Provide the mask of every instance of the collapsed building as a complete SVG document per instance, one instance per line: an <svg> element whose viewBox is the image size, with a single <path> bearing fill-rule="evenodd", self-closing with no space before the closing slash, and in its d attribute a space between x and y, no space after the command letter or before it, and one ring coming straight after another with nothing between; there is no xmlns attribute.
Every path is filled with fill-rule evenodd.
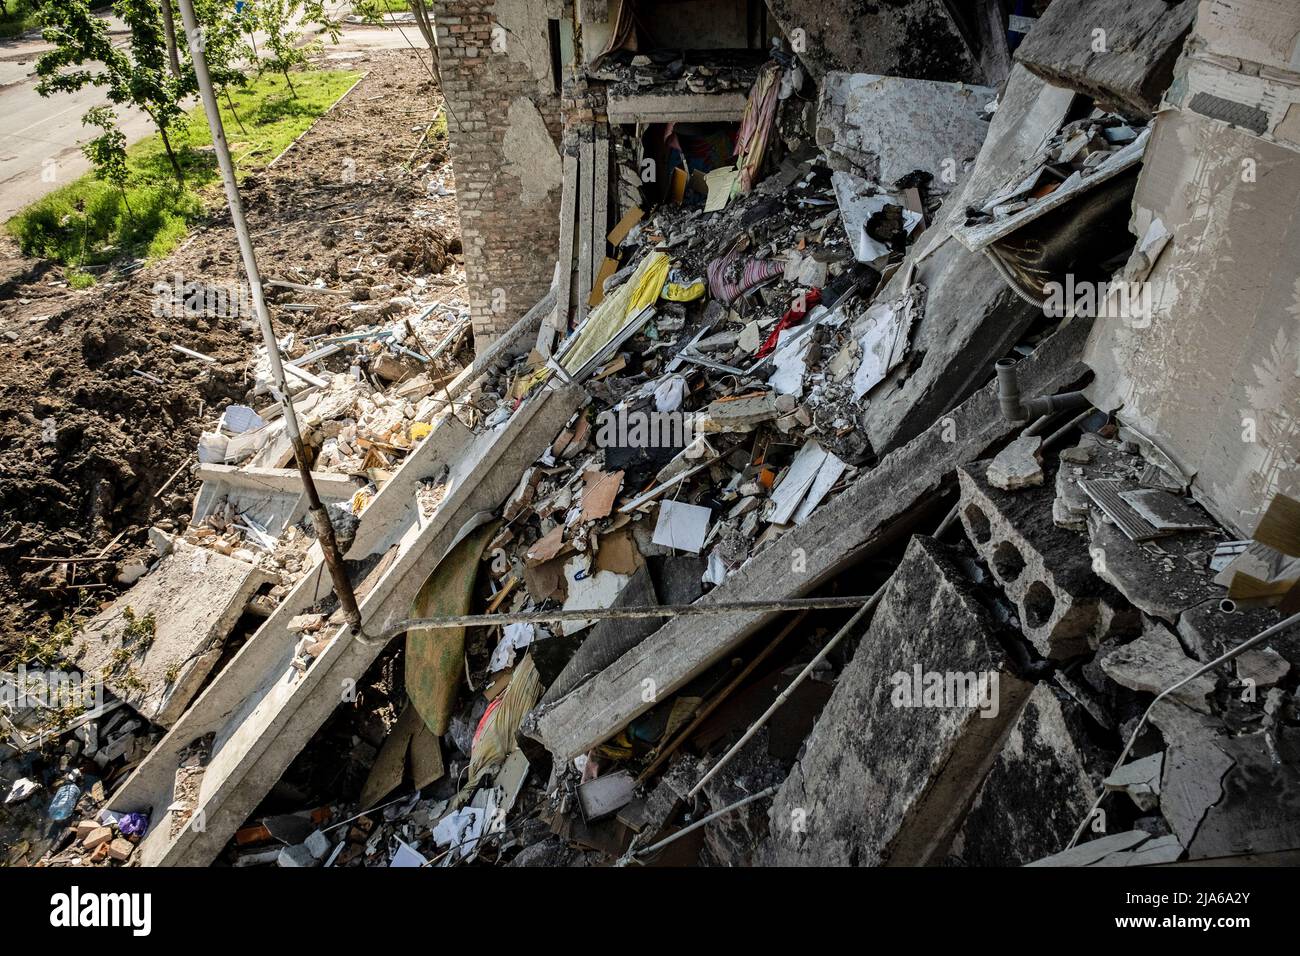
<svg viewBox="0 0 1300 956"><path fill-rule="evenodd" d="M284 865L676 865L1123 865L1290 860L1300 847L1300 717L1296 704L1300 567L1297 192L1300 175L1300 13L1265 0L1053 0L1010 18L1003 4L597 0L434 3L471 301L437 335L473 333L479 357L450 380L413 367L396 327L360 333L393 388L375 392L314 356L300 399L364 624L352 633L304 521L283 435L253 408L228 408L207 444L192 526L84 636L94 667L110 665L146 605L156 623L132 682L109 687L159 733L133 748L131 775L103 801L110 821L130 821L134 860L147 865L278 862ZM363 771L349 794L302 789L325 732L381 668L389 675L388 718L377 739L349 738ZM265 603L265 619L236 650L222 641L251 600Z"/></svg>

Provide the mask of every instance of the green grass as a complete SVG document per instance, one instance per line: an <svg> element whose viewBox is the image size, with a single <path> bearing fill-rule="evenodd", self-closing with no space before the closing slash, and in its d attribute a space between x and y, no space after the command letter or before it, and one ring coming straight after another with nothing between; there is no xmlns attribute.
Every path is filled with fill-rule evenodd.
<svg viewBox="0 0 1300 956"><path fill-rule="evenodd" d="M207 203L220 201L219 173L211 146L211 139L201 106L194 108L183 129L172 129L171 140L185 176L184 188L178 188L160 136L156 134L128 148L129 179L125 201L120 190L88 174L42 198L13 217L6 225L26 254L54 260L70 267L68 280L82 287L90 282L88 275L75 267L105 264L125 255L154 259L164 256L184 238L190 225L202 217ZM290 96L284 77L267 73L251 79L245 88L231 93L243 130L222 96L219 100L223 123L239 177L270 162L337 101L361 74L348 71L308 71L292 75L298 98Z"/></svg>
<svg viewBox="0 0 1300 956"><path fill-rule="evenodd" d="M364 16L374 16L386 13L396 13L409 12L411 8L408 0L363 0L354 6L354 11L358 14Z"/></svg>

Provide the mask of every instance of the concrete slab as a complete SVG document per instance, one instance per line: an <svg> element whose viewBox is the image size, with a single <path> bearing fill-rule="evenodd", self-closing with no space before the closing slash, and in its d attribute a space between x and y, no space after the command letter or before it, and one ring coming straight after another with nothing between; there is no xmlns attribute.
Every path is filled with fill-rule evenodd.
<svg viewBox="0 0 1300 956"><path fill-rule="evenodd" d="M936 194L948 193L957 180L953 174L975 160L989 130L989 123L980 117L984 106L996 98L996 90L988 87L838 71L827 74L821 85L818 104L816 139L831 165L892 189L904 177L919 170L930 175L929 191Z"/></svg>
<svg viewBox="0 0 1300 956"><path fill-rule="evenodd" d="M1213 583L1213 573L1202 563L1222 537L1206 533L1190 533L1164 538L1154 545L1135 542L1094 510L1088 516L1089 548L1097 574L1117 589L1127 600L1147 614L1174 624L1184 612L1210 601L1218 602L1227 595L1226 589Z"/></svg>
<svg viewBox="0 0 1300 956"><path fill-rule="evenodd" d="M1012 175L1060 125L1075 94L1052 88L1021 68L1012 72L973 169L945 201L935 222L914 244L905 262L879 295L881 301L893 301L904 293L908 273L927 290L924 312L911 332L911 361L904 362L887 374L864 407L862 417L871 446L881 455L909 441L990 378L993 361L1008 354L1041 312L1016 297L985 255L972 253L947 235L950 228L963 223L966 198L986 194Z"/></svg>
<svg viewBox="0 0 1300 956"><path fill-rule="evenodd" d="M1169 108L1157 116L1133 201L1132 231L1141 236L1157 218L1173 236L1147 277L1151 303L1144 315L1110 317L1098 323L1087 353L1097 378L1086 390L1099 409L1119 409L1120 420L1147 435L1159 435L1162 449L1193 480L1193 496L1239 538L1249 537L1274 494L1300 495L1300 467L1294 453L1296 420L1300 420L1300 393L1295 356L1300 339L1295 320L1295 276L1300 273L1300 246L1291 198L1300 193L1300 154L1192 112ZM1202 199L1214 195L1212 209Z"/></svg>
<svg viewBox="0 0 1300 956"><path fill-rule="evenodd" d="M873 618L805 745L803 754L776 795L770 813L771 836L764 861L776 865L925 865L943 857L964 811L995 758L1033 687L1008 671L997 624L958 567L958 552L927 538L914 537ZM936 677L940 693L930 694Z"/></svg>
<svg viewBox="0 0 1300 956"><path fill-rule="evenodd" d="M994 444L1010 437L1014 429L1000 417L993 384L977 392L948 418L937 421L911 442L887 457L834 500L818 509L805 525L783 537L753 557L701 600L707 602L751 599L758 593L771 599L804 596L875 551L895 544L925 517L937 521L945 503L941 494L958 465L975 460ZM761 627L773 620L775 615L738 613L671 621L588 682L525 721L525 731L560 759L569 759L612 736L630 721L721 659ZM1073 358L1087 331L1086 320L1073 322L1021 363L1022 387L1056 392L1083 371Z"/></svg>
<svg viewBox="0 0 1300 956"><path fill-rule="evenodd" d="M1110 766L1088 739L1088 718L1079 704L1045 683L1035 687L976 796L949 851L948 864L972 866L1021 866L1055 852L1065 846L1097 795L1099 778Z"/></svg>
<svg viewBox="0 0 1300 956"><path fill-rule="evenodd" d="M1137 116L1153 114L1173 78L1174 66L1196 14L1197 2L1188 0L1055 0L1031 29L1015 53L1015 60L1054 85L1075 89L1098 100L1101 104Z"/></svg>
<svg viewBox="0 0 1300 956"><path fill-rule="evenodd" d="M1183 849L1175 835L1155 837L1143 830L1134 830L1107 836L1081 844L1070 849L1033 862L1028 866L1041 867L1142 866L1174 862L1182 855Z"/></svg>
<svg viewBox="0 0 1300 956"><path fill-rule="evenodd" d="M992 487L986 477L986 461L958 469L961 492L960 518L969 538L1009 598L1015 603L1023 632L1043 656L1060 660L1095 650L1107 637L1139 633L1140 616L1117 591L1094 573L1086 537L1057 527L1053 520L1054 488L1044 486L1005 491Z"/></svg>
<svg viewBox="0 0 1300 956"><path fill-rule="evenodd" d="M329 577L319 565L300 583L109 801L114 810L149 810L152 827L139 847L144 865L206 865L215 857L383 648L346 638L346 629L332 620L329 643L304 671L294 666L297 642L287 627L293 617L314 606L333 607ZM523 472L550 444L585 396L579 388L548 386L524 402L508 421L466 443L464 433L443 419L363 512L359 531L385 549L350 563L366 630L377 634L408 616L415 593L466 529L483 513L498 509L517 485ZM176 819L167 811L175 796L177 767L190 744L211 734L211 755L197 785L192 814ZM405 500L414 479L430 479L444 475L449 489L427 522L414 517ZM383 525L383 533L365 530L370 523Z"/></svg>
<svg viewBox="0 0 1300 956"><path fill-rule="evenodd" d="M244 467L202 463L195 474L202 483L193 507L192 520L197 522L227 502L237 514L249 516L272 537L278 537L286 527L303 519L308 512L300 475L295 468ZM349 499L361 485L347 475L328 473L313 473L313 478L322 501L328 503Z"/></svg>
<svg viewBox="0 0 1300 956"><path fill-rule="evenodd" d="M275 580L274 576L246 562L176 539L170 553L107 609L96 615L77 636L72 659L91 679L105 678L107 688L149 720L166 727L175 723L197 692L220 657L224 641L259 588Z"/></svg>
<svg viewBox="0 0 1300 956"><path fill-rule="evenodd" d="M1211 744L1225 754L1231 765L1221 776L1205 775L1222 794L1208 806L1187 839L1188 859L1195 860L1231 856L1246 853L1267 853L1300 848L1300 817L1293 809L1300 798L1300 730L1280 724L1274 730L1220 739Z"/></svg>

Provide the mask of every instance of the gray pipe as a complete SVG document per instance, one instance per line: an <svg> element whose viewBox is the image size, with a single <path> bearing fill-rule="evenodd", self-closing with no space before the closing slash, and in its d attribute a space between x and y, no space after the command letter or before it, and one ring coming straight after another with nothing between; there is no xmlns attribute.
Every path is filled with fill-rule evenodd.
<svg viewBox="0 0 1300 956"><path fill-rule="evenodd" d="M1027 422L1042 416L1089 408L1090 401L1081 390L1024 399L1021 393L1015 359L1004 358L995 362L995 372L997 377L999 406L1004 419L1010 422Z"/></svg>

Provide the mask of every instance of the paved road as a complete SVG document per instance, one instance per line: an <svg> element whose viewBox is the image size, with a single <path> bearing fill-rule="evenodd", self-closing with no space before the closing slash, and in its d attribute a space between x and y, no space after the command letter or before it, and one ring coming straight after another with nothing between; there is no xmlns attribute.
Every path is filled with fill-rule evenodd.
<svg viewBox="0 0 1300 956"><path fill-rule="evenodd" d="M94 130L83 125L80 119L89 108L107 102L101 90L89 86L75 93L59 93L47 98L36 93L35 62L40 52L50 47L42 39L30 36L0 42L0 159L0 223L49 192L85 173L90 167L79 146L94 135ZM396 29L345 25L338 47L327 47L326 56L331 61L345 60L347 52L374 49L407 49L407 43ZM119 109L119 124L131 143L153 133L152 123L144 113L133 109ZM109 18L115 42L124 43L127 38L120 21ZM410 25L403 26L412 43L420 44L418 32ZM330 5L335 16L352 5L349 1Z"/></svg>

